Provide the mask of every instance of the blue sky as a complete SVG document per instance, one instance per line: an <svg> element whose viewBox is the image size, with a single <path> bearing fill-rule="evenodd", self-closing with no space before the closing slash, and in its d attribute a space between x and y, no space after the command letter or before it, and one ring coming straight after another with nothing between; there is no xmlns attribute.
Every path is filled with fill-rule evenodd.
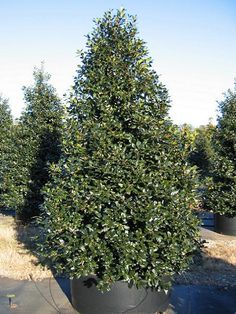
<svg viewBox="0 0 236 314"><path fill-rule="evenodd" d="M9 98L14 117L18 117L24 105L23 99L22 86L32 84L32 74L34 66L40 66L41 61L45 61L45 68L52 76L51 82L61 96L70 88L79 60L76 55L76 50L85 48L85 35L91 31L93 26L93 18L101 17L106 10L125 7L129 13L137 15L140 35L146 42L154 62L153 66L168 89L172 100L172 106L170 114L174 122L180 124L186 122L196 126L207 123L210 117L215 118L217 114L217 101L223 98L222 93L233 86L236 75L236 0L194 0L190 1L178 0L135 1L131 0L102 0L85 1L75 0L43 0L39 1L25 0L0 0L0 93Z"/></svg>

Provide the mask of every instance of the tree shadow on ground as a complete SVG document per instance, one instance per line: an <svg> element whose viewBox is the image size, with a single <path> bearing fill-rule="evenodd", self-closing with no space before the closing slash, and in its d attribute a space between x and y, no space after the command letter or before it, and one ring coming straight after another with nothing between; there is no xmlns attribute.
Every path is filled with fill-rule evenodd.
<svg viewBox="0 0 236 314"><path fill-rule="evenodd" d="M227 288L227 289L219 287L214 286L198 285L175 285L172 290L171 299L171 303L168 309L165 313L168 314L221 314L234 314L236 311L236 286Z"/></svg>
<svg viewBox="0 0 236 314"><path fill-rule="evenodd" d="M5 209L0 209L0 215L10 217L15 217L16 215L15 210Z"/></svg>
<svg viewBox="0 0 236 314"><path fill-rule="evenodd" d="M236 236L235 238L235 246L230 247L227 245L227 241L214 241L204 240L203 243L204 247L195 254L193 263L188 270L178 275L174 276L171 298L170 312L167 311L168 314L178 313L179 314L200 314L204 313L211 314L232 314L236 313L236 264L234 259L232 263L229 261L228 254L225 254L225 248L222 252L214 252L214 246L211 247L212 243L216 245L219 243L227 248L229 254L230 248L233 254L236 249ZM213 256L212 253L217 253L222 256ZM218 235L214 234L214 238ZM210 247L210 250L205 249Z"/></svg>
<svg viewBox="0 0 236 314"><path fill-rule="evenodd" d="M15 225L17 235L17 239L24 247L28 251L37 258L37 262L34 262L36 266L41 266L45 267L51 271L53 277L57 282L60 287L71 303L70 284L70 279L62 275L58 276L54 270L52 261L42 256L39 251L38 245L43 244L43 232L40 228L35 220L32 221L27 224L23 223L19 220L15 220L16 224ZM32 273L32 281L34 275Z"/></svg>

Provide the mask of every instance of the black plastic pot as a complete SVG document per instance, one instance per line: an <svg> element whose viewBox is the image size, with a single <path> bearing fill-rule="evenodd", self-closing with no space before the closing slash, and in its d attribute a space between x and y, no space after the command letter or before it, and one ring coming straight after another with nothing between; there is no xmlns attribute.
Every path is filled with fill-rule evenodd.
<svg viewBox="0 0 236 314"><path fill-rule="evenodd" d="M236 236L236 216L232 218L223 215L217 214L214 215L215 225L215 231L222 234Z"/></svg>
<svg viewBox="0 0 236 314"><path fill-rule="evenodd" d="M138 289L135 287L128 287L128 284L122 281L119 281L112 285L111 290L103 293L98 290L96 286L97 282L97 276L88 276L86 277L82 277L78 279L73 279L71 282L71 294L73 307L81 314L124 314L128 313L137 314L152 314L165 311L168 307L170 295L169 291L157 291L149 289Z"/></svg>

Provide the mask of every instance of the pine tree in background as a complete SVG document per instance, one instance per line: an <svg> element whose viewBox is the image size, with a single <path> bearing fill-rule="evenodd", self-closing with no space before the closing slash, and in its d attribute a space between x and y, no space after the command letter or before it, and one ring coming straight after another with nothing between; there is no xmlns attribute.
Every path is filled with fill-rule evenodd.
<svg viewBox="0 0 236 314"><path fill-rule="evenodd" d="M4 97L0 96L0 209L7 209L4 202L3 197L4 194L7 193L6 179L9 168L9 166L11 159L12 141L13 121L10 110L8 102L8 100L3 98Z"/></svg>
<svg viewBox="0 0 236 314"><path fill-rule="evenodd" d="M231 217L236 217L236 83L233 91L229 90L225 95L225 99L221 102L219 102L219 106L220 116L219 115L215 134L213 140L214 154L211 161L212 168L212 172L211 174L212 180L208 185L208 189L205 198L205 204L207 208L217 213Z"/></svg>
<svg viewBox="0 0 236 314"><path fill-rule="evenodd" d="M62 108L58 97L54 88L49 83L50 76L46 73L43 68L35 69L33 74L34 82L33 86L23 88L26 107L16 126L15 135L15 148L12 153L12 157L14 164L9 173L9 185L10 193L5 197L8 207L16 210L18 218L22 220L27 221L33 217L39 215L40 209L43 199L41 192L42 188L48 180L48 174L49 164L58 161L60 154L60 140L62 125Z"/></svg>
<svg viewBox="0 0 236 314"><path fill-rule="evenodd" d="M89 274L97 274L101 280L98 287L104 289L117 280L124 280L139 286L159 287L164 285L164 277L188 266L190 253L195 249L198 230L196 220L190 212L195 200L195 173L187 164L178 129L168 119L169 99L167 91L152 68L152 62L144 43L138 36L135 17L127 16L123 9L114 15L110 12L105 13L104 18L96 20L96 26L91 34L87 38L87 51L81 53L82 64L78 68L68 114L67 129L63 142L63 153L59 164L52 167L52 182L45 188L45 211L47 215L42 220L46 238L42 251L53 260L53 265L58 273L65 273L73 277Z"/></svg>

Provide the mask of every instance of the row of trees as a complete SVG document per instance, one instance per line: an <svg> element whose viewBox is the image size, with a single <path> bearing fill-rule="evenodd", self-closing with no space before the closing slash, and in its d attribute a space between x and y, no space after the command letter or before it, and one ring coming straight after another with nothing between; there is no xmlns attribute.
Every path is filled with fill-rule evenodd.
<svg viewBox="0 0 236 314"><path fill-rule="evenodd" d="M196 128L190 127L192 126L185 125L181 128L181 132L186 132L190 140L188 159L191 164L197 167L199 174L199 181L201 182L205 180L206 178L210 176L211 162L213 154L213 150L212 141L216 128L210 120L209 123Z"/></svg>
<svg viewBox="0 0 236 314"><path fill-rule="evenodd" d="M223 214L229 217L236 217L236 82L234 91L228 90L223 101L219 102L219 108L220 114L218 118L218 123L212 139L212 144L213 150L211 154L210 173L210 179L207 185L207 189L203 196L205 207L217 213Z"/></svg>
<svg viewBox="0 0 236 314"><path fill-rule="evenodd" d="M6 99L0 98L0 125L1 129L0 150L0 208L5 209L11 209L16 211L18 218L24 221L28 221L33 217L38 216L40 212L40 206L43 202L42 189L49 177L49 165L54 162L58 162L60 155L60 145L62 129L62 116L63 112L61 102L57 95L55 90L49 82L50 76L44 71L43 66L39 69L35 69L33 74L34 80L34 86L24 87L25 108L19 120L14 123L10 113L8 102Z"/></svg>
<svg viewBox="0 0 236 314"><path fill-rule="evenodd" d="M0 96L0 124L1 128L0 139L0 209L15 209L19 218L23 220L29 220L40 213L40 206L43 202L42 189L49 178L49 167L51 163L55 163L59 160L61 147L61 140L63 125L63 107L54 87L49 83L50 75L41 67L33 72L34 82L33 86L23 88L26 107L19 120L14 123L11 115L8 100ZM199 175L199 186L204 189L208 188L209 193L203 193L203 203L206 208L221 212L234 214L232 207L235 193L233 181L235 168L235 92L230 90L225 95L225 99L219 103L220 113L216 128L210 121L207 125L194 128L186 123L179 128L184 144L183 149L190 164L197 167ZM216 199L222 201L215 204Z"/></svg>
<svg viewBox="0 0 236 314"><path fill-rule="evenodd" d="M235 178L236 172L236 84L235 91L229 90L225 93L225 97L223 101L219 102L219 114L216 127L210 122L206 125L195 129L186 124L180 127L180 131L183 136L188 139L187 151L188 159L191 165L196 166L199 174L198 178L198 182L201 199L201 206L208 210L212 210L217 213L231 217L236 217L236 206L235 202L236 196L235 190L236 184Z"/></svg>
<svg viewBox="0 0 236 314"><path fill-rule="evenodd" d="M14 123L9 107L8 100L0 96L0 124L1 128L0 139L0 209L15 209L19 218L23 220L29 220L33 217L38 216L40 212L40 206L43 202L42 189L49 179L49 168L51 163L57 163L60 157L62 131L63 127L63 107L54 87L49 83L50 75L41 67L33 72L34 82L33 86L23 88L26 107L19 120ZM220 113L216 128L211 121L206 125L195 128L185 123L179 129L184 144L183 149L190 164L197 167L199 175L199 186L204 189L208 188L207 193L203 193L203 203L206 208L225 213L229 212L234 215L233 204L235 193L234 189L235 161L235 128L235 91L230 90L225 95L225 99L219 103Z"/></svg>

